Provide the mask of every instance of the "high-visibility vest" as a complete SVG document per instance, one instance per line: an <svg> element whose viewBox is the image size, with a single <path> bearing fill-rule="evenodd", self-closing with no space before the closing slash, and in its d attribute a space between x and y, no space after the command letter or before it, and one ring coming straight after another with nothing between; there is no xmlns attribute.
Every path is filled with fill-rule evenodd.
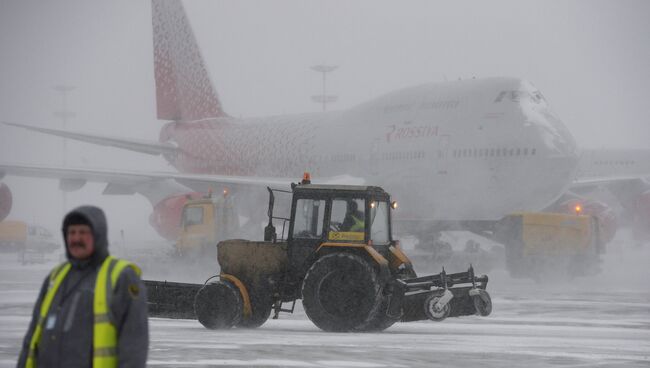
<svg viewBox="0 0 650 368"><path fill-rule="evenodd" d="M141 274L140 269L132 263L109 256L103 262L98 273L95 285L93 307L94 320L93 331L93 368L110 368L118 366L117 355L117 330L110 314L110 303L117 280L122 272L127 266L133 268L137 275ZM41 305L39 319L30 342L26 364L26 368L35 368L37 350L43 331L43 327L51 306L53 299L71 267L68 261L51 270L49 286Z"/></svg>
<svg viewBox="0 0 650 368"><path fill-rule="evenodd" d="M351 216L354 222L354 224L350 227L350 231L355 232L357 232L364 231L365 227L365 223L363 219L360 219L358 218L354 215Z"/></svg>

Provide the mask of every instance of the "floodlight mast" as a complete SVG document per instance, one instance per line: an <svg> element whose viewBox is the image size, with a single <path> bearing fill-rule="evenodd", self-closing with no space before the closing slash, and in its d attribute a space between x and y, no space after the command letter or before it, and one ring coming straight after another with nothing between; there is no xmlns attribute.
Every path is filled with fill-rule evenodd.
<svg viewBox="0 0 650 368"><path fill-rule="evenodd" d="M71 91L75 89L75 86L67 85L56 85L52 88L61 94L62 98L62 109L54 112L54 116L62 120L62 129L66 131L68 118L69 119L73 118L77 115L73 112L67 110L67 94ZM66 166L67 164L67 139L63 138L63 165Z"/></svg>
<svg viewBox="0 0 650 368"><path fill-rule="evenodd" d="M337 69L339 67L335 65L316 65L311 67L312 70L322 73L322 94L318 95L312 96L312 100L318 103L322 103L322 110L325 111L327 110L327 102L334 102L338 99L336 95L327 95L326 90L326 78L327 74Z"/></svg>
<svg viewBox="0 0 650 368"><path fill-rule="evenodd" d="M67 130L67 123L68 119L74 118L76 115L76 113L67 110L67 94L76 88L75 86L59 84L52 87L55 91L60 93L62 97L62 109L53 113L55 117L62 120L62 124L63 130ZM62 157L63 167L67 166L67 139L63 137L63 148ZM67 210L67 193L64 189L62 192L62 205L64 214Z"/></svg>

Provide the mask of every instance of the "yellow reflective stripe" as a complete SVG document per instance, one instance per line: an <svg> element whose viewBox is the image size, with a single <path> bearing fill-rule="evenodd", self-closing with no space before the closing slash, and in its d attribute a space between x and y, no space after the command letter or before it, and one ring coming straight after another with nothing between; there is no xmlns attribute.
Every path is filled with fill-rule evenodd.
<svg viewBox="0 0 650 368"><path fill-rule="evenodd" d="M67 274L71 267L71 264L66 263L59 273L57 269L56 275L53 280L51 280L48 290L41 305L40 316L44 319L47 315L53 299L60 286Z"/></svg>
<svg viewBox="0 0 650 368"><path fill-rule="evenodd" d="M94 349L93 353L95 357L105 357L116 356L117 354L117 350L114 346L110 348L106 348Z"/></svg>
<svg viewBox="0 0 650 368"><path fill-rule="evenodd" d="M108 322L104 322L100 323L94 323L93 344L93 350L96 350L104 348L116 348L117 344L117 329L112 323Z"/></svg>
<svg viewBox="0 0 650 368"><path fill-rule="evenodd" d="M53 281L61 270L69 263L67 262L65 262L58 265L53 269L52 270L50 274L50 281Z"/></svg>
<svg viewBox="0 0 650 368"><path fill-rule="evenodd" d="M50 282L45 296L41 304L39 320L33 333L29 345L28 358L26 363L26 367L36 367L36 348L38 345L42 336L43 324L49 311L53 299L71 267L71 263L63 263L53 269L50 275Z"/></svg>
<svg viewBox="0 0 650 368"><path fill-rule="evenodd" d="M106 347L102 348L94 348L93 353L93 368L113 368L118 366L117 349L116 347Z"/></svg>
<svg viewBox="0 0 650 368"><path fill-rule="evenodd" d="M110 322L110 316L107 314L95 314L94 317L94 322L95 324L102 323Z"/></svg>
<svg viewBox="0 0 650 368"><path fill-rule="evenodd" d="M141 272L140 268L133 264L125 260L118 260L116 265L113 269L111 273L111 284L113 288L114 288L120 275L124 268L128 266L132 268L137 275L140 276Z"/></svg>
<svg viewBox="0 0 650 368"><path fill-rule="evenodd" d="M115 326L111 323L111 319L109 314L108 293L112 293L112 285L108 285L109 279L109 269L113 268L118 261L113 257L109 255L104 261L101 266L96 279L93 307L94 318L93 343L93 367L117 367L117 360L116 356L110 357L101 356L101 352L109 351L105 349L116 349L117 343L117 332Z"/></svg>
<svg viewBox="0 0 650 368"><path fill-rule="evenodd" d="M103 263L98 274L95 288L94 303L93 362L93 367L110 368L118 367L117 350L118 340L117 329L112 320L110 312L110 301L119 277L122 272L127 266L132 267L138 276L141 274L141 270L135 265L127 261L117 259L109 255Z"/></svg>
<svg viewBox="0 0 650 368"><path fill-rule="evenodd" d="M108 269L113 261L115 259L110 255L102 264L98 273L96 281L95 289L93 307L94 314L104 314L108 312L108 309L106 297L107 290L106 286L107 282Z"/></svg>
<svg viewBox="0 0 650 368"><path fill-rule="evenodd" d="M113 368L118 366L118 362L117 355L109 356L98 356L94 355L93 358L93 368Z"/></svg>

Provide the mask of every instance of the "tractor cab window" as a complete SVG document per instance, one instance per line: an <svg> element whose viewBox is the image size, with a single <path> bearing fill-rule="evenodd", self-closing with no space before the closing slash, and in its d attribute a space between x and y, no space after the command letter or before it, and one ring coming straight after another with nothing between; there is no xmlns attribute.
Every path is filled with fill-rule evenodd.
<svg viewBox="0 0 650 368"><path fill-rule="evenodd" d="M370 233L370 238L374 244L389 244L389 228L388 213L390 209L389 204L384 201L371 202L370 215L370 220L371 224Z"/></svg>
<svg viewBox="0 0 650 368"><path fill-rule="evenodd" d="M322 235L325 207L325 200L303 199L299 199L296 203L295 217L293 231L293 238L320 238Z"/></svg>
<svg viewBox="0 0 650 368"><path fill-rule="evenodd" d="M203 224L203 218L204 212L202 207L196 206L198 207L186 207L184 213L184 225L187 226L199 224Z"/></svg>
<svg viewBox="0 0 650 368"><path fill-rule="evenodd" d="M330 221L330 229L328 237L331 240L356 241L363 241L365 234L365 203L364 199L358 198L347 198L343 199L334 199L332 202L332 207Z"/></svg>

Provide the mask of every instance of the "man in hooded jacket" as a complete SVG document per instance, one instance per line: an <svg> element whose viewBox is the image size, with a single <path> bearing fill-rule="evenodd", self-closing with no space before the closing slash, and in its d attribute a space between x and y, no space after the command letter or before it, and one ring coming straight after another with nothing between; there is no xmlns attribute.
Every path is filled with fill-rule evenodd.
<svg viewBox="0 0 650 368"><path fill-rule="evenodd" d="M148 327L146 291L139 276L140 270L132 263L109 256L106 217L101 209L91 206L82 206L71 211L64 219L62 228L68 261L58 266L45 278L34 309L32 320L24 340L17 367L145 367L148 348Z"/></svg>

